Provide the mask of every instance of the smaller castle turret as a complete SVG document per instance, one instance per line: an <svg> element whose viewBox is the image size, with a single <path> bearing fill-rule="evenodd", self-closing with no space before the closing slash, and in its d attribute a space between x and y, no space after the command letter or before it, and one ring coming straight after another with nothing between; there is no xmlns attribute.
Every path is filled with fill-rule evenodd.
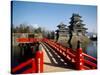
<svg viewBox="0 0 100 75"><path fill-rule="evenodd" d="M59 34L59 37L67 37L68 33L68 28L66 28L66 25L61 22L57 27L59 28L55 31Z"/></svg>
<svg viewBox="0 0 100 75"><path fill-rule="evenodd" d="M57 26L58 28L56 31L56 41L65 45L66 47L66 44L63 44L66 42L67 43L68 38L69 34L69 29L65 26L68 26L62 23L61 23Z"/></svg>

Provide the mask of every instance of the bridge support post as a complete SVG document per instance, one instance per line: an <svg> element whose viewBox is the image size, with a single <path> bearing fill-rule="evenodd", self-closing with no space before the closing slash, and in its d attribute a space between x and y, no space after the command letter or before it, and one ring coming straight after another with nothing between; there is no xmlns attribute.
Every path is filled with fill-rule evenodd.
<svg viewBox="0 0 100 75"><path fill-rule="evenodd" d="M36 54L36 72L38 73L42 73L43 71L43 51L37 51Z"/></svg>
<svg viewBox="0 0 100 75"><path fill-rule="evenodd" d="M76 59L75 57L76 61L76 69L79 70L83 70L84 68L84 58L82 52L81 44L79 40L78 42L76 54Z"/></svg>

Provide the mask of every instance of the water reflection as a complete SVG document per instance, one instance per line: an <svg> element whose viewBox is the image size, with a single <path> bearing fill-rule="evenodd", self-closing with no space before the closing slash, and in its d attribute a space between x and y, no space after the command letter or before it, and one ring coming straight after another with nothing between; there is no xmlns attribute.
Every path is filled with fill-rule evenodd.
<svg viewBox="0 0 100 75"><path fill-rule="evenodd" d="M86 53L96 58L97 58L97 41L91 41L86 50Z"/></svg>

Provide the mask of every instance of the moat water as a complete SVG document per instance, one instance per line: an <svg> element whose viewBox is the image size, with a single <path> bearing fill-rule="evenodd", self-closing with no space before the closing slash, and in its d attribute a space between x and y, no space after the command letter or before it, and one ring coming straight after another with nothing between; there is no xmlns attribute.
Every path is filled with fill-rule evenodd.
<svg viewBox="0 0 100 75"><path fill-rule="evenodd" d="M97 58L97 41L91 41L89 45L87 46L86 53L96 58Z"/></svg>

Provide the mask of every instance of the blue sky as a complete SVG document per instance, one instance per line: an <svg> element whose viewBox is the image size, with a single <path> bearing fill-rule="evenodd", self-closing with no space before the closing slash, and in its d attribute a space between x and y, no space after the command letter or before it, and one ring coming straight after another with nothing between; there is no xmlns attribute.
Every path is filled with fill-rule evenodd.
<svg viewBox="0 0 100 75"><path fill-rule="evenodd" d="M87 27L89 32L93 32L94 30L96 33L97 27L97 8L96 6L80 5L63 4L47 3L30 2L16 1L14 1L13 4L13 9L12 13L13 11L12 17L13 15L13 24L16 26L21 24L24 23L32 25L34 27L41 26L39 27L44 27L49 30L56 30L57 28L56 26L62 22L66 24L68 27L69 25L70 17L71 17L73 13L79 13L80 16L82 16L83 23L87 25L84 27Z"/></svg>

